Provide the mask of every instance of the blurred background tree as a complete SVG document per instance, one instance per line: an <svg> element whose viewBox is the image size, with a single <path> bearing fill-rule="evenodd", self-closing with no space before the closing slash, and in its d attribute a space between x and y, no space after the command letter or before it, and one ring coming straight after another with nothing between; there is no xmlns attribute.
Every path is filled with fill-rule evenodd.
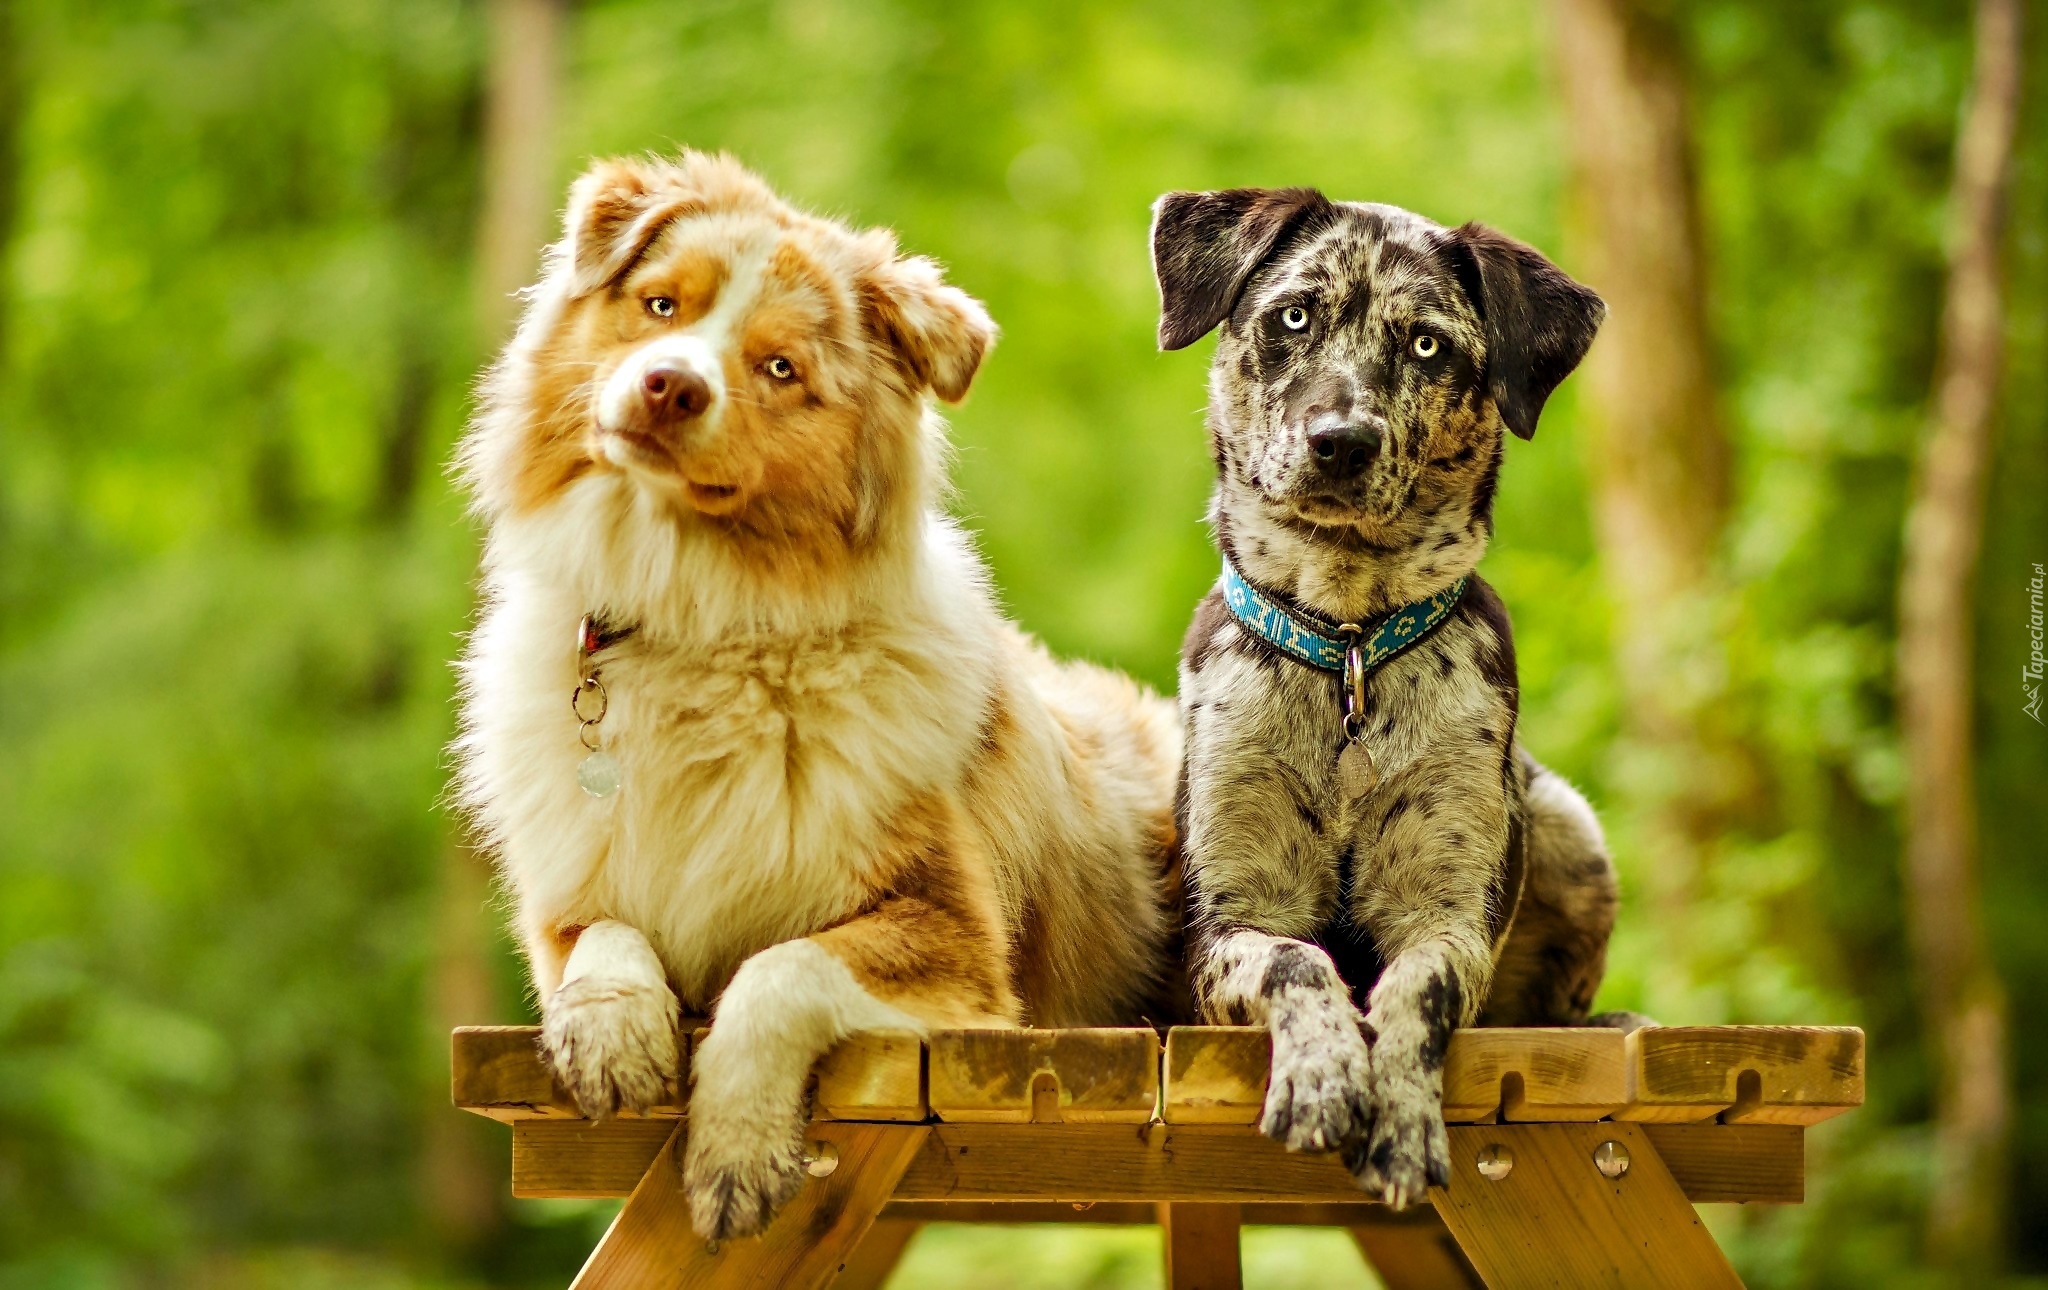
<svg viewBox="0 0 2048 1290"><path fill-rule="evenodd" d="M1958 131L1975 62L1965 0L1784 5L1766 0L1236 4L562 0L0 0L0 1287L561 1285L605 1218L603 1206L506 1200L502 1138L445 1107L445 1026L530 1013L480 867L441 808L455 640L469 615L476 535L442 474L475 371L502 333L568 180L596 152L729 147L800 202L895 228L991 305L1006 334L956 423L959 498L1017 615L1051 643L1169 686L1184 618L1215 572L1205 533L1201 359L1156 354L1145 236L1149 201L1164 188L1294 182L1502 227L1551 251L1616 304L1595 356L1507 468L1488 573L1516 614L1528 742L1602 805L1632 892L1602 1003L1687 1021L1848 1022L1871 1031L1871 1107L1815 1131L1806 1207L1707 1212L1753 1285L1946 1285L1953 1256L1928 1238L1945 1081L1978 1068L1948 1040L1910 929L1904 822L1912 775L1894 695L1906 514L1943 355ZM1985 969L2010 987L2009 1141L1986 1176L2007 1223L1973 1252L2014 1279L2048 1276L2048 876L2040 866L2048 734L2022 711L2030 593L2048 533L2048 159L2039 94L2018 106L1991 327L2007 358L1984 407L1981 557L1949 582L1964 641L1961 699ZM1148 1233L952 1231L920 1236L902 1285L1154 1285ZM1368 1284L1340 1239L1276 1231L1248 1244L1251 1285ZM2012 62L2026 84L2044 59L2038 24Z"/></svg>

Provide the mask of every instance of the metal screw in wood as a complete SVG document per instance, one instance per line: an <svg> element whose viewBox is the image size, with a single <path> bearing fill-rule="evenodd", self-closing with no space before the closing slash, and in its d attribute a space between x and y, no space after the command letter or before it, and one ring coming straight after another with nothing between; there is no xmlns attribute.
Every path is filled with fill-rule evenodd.
<svg viewBox="0 0 2048 1290"><path fill-rule="evenodd" d="M1506 1178L1514 1167L1511 1153L1502 1145L1494 1143L1483 1147L1476 1158L1476 1167L1481 1176L1491 1181L1500 1181Z"/></svg>
<svg viewBox="0 0 2048 1290"><path fill-rule="evenodd" d="M1593 1161L1601 1174L1611 1180L1618 1180L1628 1173L1631 1163L1629 1152L1620 1142L1609 1140L1598 1144L1593 1153Z"/></svg>

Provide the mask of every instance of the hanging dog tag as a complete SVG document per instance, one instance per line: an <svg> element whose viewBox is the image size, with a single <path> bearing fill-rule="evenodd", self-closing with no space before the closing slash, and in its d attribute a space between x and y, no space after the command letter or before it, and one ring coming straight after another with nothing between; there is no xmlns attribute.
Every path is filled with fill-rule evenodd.
<svg viewBox="0 0 2048 1290"><path fill-rule="evenodd" d="M1378 774L1363 739L1349 739L1339 754L1337 769L1340 789L1347 799L1355 801L1363 797L1378 785Z"/></svg>
<svg viewBox="0 0 2048 1290"><path fill-rule="evenodd" d="M617 792L623 780L618 762L611 754L602 750L592 752L579 763L577 774L578 784L587 795L600 799L606 798Z"/></svg>

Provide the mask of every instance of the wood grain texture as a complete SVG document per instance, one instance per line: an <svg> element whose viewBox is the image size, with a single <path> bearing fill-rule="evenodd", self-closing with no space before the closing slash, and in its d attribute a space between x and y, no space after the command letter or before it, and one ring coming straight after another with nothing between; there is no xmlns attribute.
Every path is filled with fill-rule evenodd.
<svg viewBox="0 0 2048 1290"><path fill-rule="evenodd" d="M1455 1126L1451 1129L1452 1175L1448 1188L1432 1189L1431 1199L1465 1255L1491 1290L1534 1288L1640 1287L1644 1290L1732 1290L1741 1284L1640 1125L1610 1123L1501 1126ZM1624 1145L1632 1162L1626 1175L1610 1181L1595 1168L1593 1150L1608 1139ZM1512 1154L1512 1171L1497 1181L1480 1176L1475 1163L1482 1149L1496 1142Z"/></svg>
<svg viewBox="0 0 2048 1290"><path fill-rule="evenodd" d="M856 1246L837 1275L828 1282L832 1290L881 1290L901 1260L910 1242L923 1225L917 1220L890 1216L886 1208Z"/></svg>
<svg viewBox="0 0 2048 1290"><path fill-rule="evenodd" d="M602 1121L529 1119L512 1122L512 1195L521 1198L606 1198L629 1195L662 1150L675 1126L675 1120L627 1119Z"/></svg>
<svg viewBox="0 0 2048 1290"><path fill-rule="evenodd" d="M1498 1113L1510 1121L1584 1121L1600 1119L1628 1103L1626 1040L1619 1031L1596 1028L1459 1029L1451 1038L1444 1071L1444 1115L1450 1123L1490 1120ZM1270 1060L1270 1041L1259 1027L1176 1027L1167 1032L1162 1117L1170 1124L1255 1124L1262 1108Z"/></svg>
<svg viewBox="0 0 2048 1290"><path fill-rule="evenodd" d="M1631 1091L1627 1105L1614 1113L1617 1120L1656 1123L1691 1123L1720 1116L1727 1123L1807 1125L1860 1106L1864 1098L1864 1035L1858 1028L1744 1026L1740 1027L1645 1027L1626 1036Z"/></svg>
<svg viewBox="0 0 2048 1290"><path fill-rule="evenodd" d="M1080 1202L1029 1201L1017 1202L895 1200L883 1209L883 1217L911 1219L921 1222L982 1223L1013 1225L1061 1224L1153 1226L1157 1221L1157 1203L1136 1201ZM1339 1227L1398 1224L1412 1220L1421 1210L1398 1214L1378 1204L1366 1201L1362 1195L1354 1201L1341 1203L1249 1202L1239 1204L1242 1226L1308 1226Z"/></svg>
<svg viewBox="0 0 2048 1290"><path fill-rule="evenodd" d="M1170 1028L1164 1046L1163 1119L1170 1124L1255 1124L1260 1117L1270 1068L1270 1038L1264 1027L1192 1026Z"/></svg>
<svg viewBox="0 0 2048 1290"><path fill-rule="evenodd" d="M1600 1119L1627 1103L1628 1089L1625 1036L1618 1030L1599 1028L1526 1028L1518 1029L1462 1029L1452 1034L1444 1071L1444 1113L1448 1122L1473 1122L1492 1118L1497 1111L1502 1119L1515 1122L1591 1121Z"/></svg>
<svg viewBox="0 0 2048 1290"><path fill-rule="evenodd" d="M1413 1212L1427 1221L1352 1226L1347 1230L1386 1290L1482 1290L1484 1285L1433 1207L1419 1207Z"/></svg>
<svg viewBox="0 0 2048 1290"><path fill-rule="evenodd" d="M583 1114L566 1091L556 1084L539 1050L540 1027L531 1026L456 1027L451 1036L451 1096L456 1107L507 1122L535 1119L580 1119ZM677 1101L638 1112L621 1112L623 1118L674 1119L686 1113L679 1093ZM688 1088L688 1057L686 1049L679 1046L679 1068L674 1088Z"/></svg>
<svg viewBox="0 0 2048 1290"><path fill-rule="evenodd" d="M556 1085L538 1052L539 1028L531 1026L471 1026L455 1028L451 1036L451 1097L457 1107L502 1120L533 1118L579 1118L581 1113L567 1093Z"/></svg>
<svg viewBox="0 0 2048 1290"><path fill-rule="evenodd" d="M681 1184L680 1164L686 1129L678 1125L573 1283L575 1290L654 1290L658 1288L717 1287L721 1290L817 1290L839 1274L869 1230L928 1129L909 1125L823 1123L812 1126L812 1138L836 1145L841 1163L829 1177L809 1181L761 1236L725 1242L714 1250L693 1232Z"/></svg>
<svg viewBox="0 0 2048 1290"><path fill-rule="evenodd" d="M1361 1196L1349 1175L1333 1155L1292 1154L1247 1126L941 1124L937 1125L898 1186L899 1200L1193 1201L1219 1203L1277 1199L1354 1202Z"/></svg>
<svg viewBox="0 0 2048 1290"><path fill-rule="evenodd" d="M1170 1290L1243 1290L1239 1238L1239 1206L1232 1204L1162 1203L1157 1206L1157 1220L1162 1230L1166 1287Z"/></svg>
<svg viewBox="0 0 2048 1290"><path fill-rule="evenodd" d="M1641 1126L1690 1201L1697 1203L1803 1203L1805 1190L1804 1127L1796 1125L1724 1125L1709 1123L1688 1125L1648 1124Z"/></svg>
<svg viewBox="0 0 2048 1290"><path fill-rule="evenodd" d="M1154 1118L1159 1090L1159 1043L1150 1028L1065 1030L962 1030L933 1032L928 1043L928 1088L931 1111L942 1120L958 1123L1026 1123L1034 1120L1075 1124L1146 1123Z"/></svg>
<svg viewBox="0 0 2048 1290"><path fill-rule="evenodd" d="M924 1047L917 1034L907 1031L878 1031L856 1034L836 1045L814 1068L815 1089L814 1112L818 1119L922 1122L929 1113L925 1085Z"/></svg>
<svg viewBox="0 0 2048 1290"><path fill-rule="evenodd" d="M1193 1152L1206 1168L1231 1169L1242 1177L1220 1195L1251 1207L1244 1222L1345 1226L1388 1220L1388 1211L1370 1205L1329 1157L1289 1155L1248 1127L1154 1125L1146 1128L1086 1126L956 1126L939 1130L967 1156L982 1150L952 1200L964 1206L953 1221L1056 1221L1151 1221L1150 1217L1109 1219L1074 1206L1119 1202L1090 1192L1103 1175L1113 1179L1125 1204L1195 1198L1160 1194L1174 1184L1170 1169L1149 1160L1155 1152ZM1804 1195L1803 1129L1798 1126L1704 1124L1644 1126L1688 1198L1698 1203L1760 1202L1799 1203ZM513 1124L513 1192L520 1197L615 1197L629 1195L665 1141L665 1123L649 1121L529 1121ZM907 1173L897 1198L900 1204L932 1204L948 1199L940 1192L953 1167L936 1161ZM989 1204L1003 1205L1023 1217L999 1218ZM1523 1126L1500 1126L1504 1135L1518 1133ZM1279 1173L1266 1172L1275 1159L1282 1162Z"/></svg>

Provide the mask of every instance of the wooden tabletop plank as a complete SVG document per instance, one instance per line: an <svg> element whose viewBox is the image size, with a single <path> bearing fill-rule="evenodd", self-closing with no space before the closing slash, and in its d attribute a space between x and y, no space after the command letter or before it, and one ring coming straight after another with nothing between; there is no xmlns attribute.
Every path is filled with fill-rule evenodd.
<svg viewBox="0 0 2048 1290"><path fill-rule="evenodd" d="M568 1094L555 1083L538 1049L539 1027L528 1026L457 1028L452 1036L451 1081L453 1103L460 1108L508 1122L542 1119L577 1120L582 1114ZM814 1069L816 1118L824 1120L921 1121L930 1114L924 1098L924 1049L914 1032L880 1031L854 1035L826 1055ZM621 1113L627 1119L672 1120L686 1115L686 1104L680 1100L638 1113ZM708 1031L699 1025L689 1033L678 1087L687 1087L688 1054Z"/></svg>
<svg viewBox="0 0 2048 1290"><path fill-rule="evenodd" d="M458 1027L451 1036L451 1097L457 1107L504 1121L535 1119L579 1119L582 1113L568 1093L555 1082L539 1050L540 1027L528 1026ZM683 1113L680 1103L652 1108L644 1114L650 1118L673 1118ZM683 1067L678 1073L677 1088L687 1088L687 1054L681 1054Z"/></svg>
<svg viewBox="0 0 2048 1290"><path fill-rule="evenodd" d="M1444 1068L1444 1114L1448 1122L1473 1122L1500 1117L1512 1121L1587 1121L1600 1119L1629 1102L1625 1040L1619 1031L1599 1028L1464 1029L1453 1033ZM1271 1048L1265 1030L1254 1027L1175 1027L1167 1033L1162 1117L1170 1124L1253 1124L1259 1119L1268 1075Z"/></svg>
<svg viewBox="0 0 2048 1290"><path fill-rule="evenodd" d="M925 1080L925 1049L918 1035L910 1031L878 1031L858 1033L837 1044L814 1068L816 1088L813 1104L815 1118L828 1120L923 1121L929 1114Z"/></svg>
<svg viewBox="0 0 2048 1290"><path fill-rule="evenodd" d="M1720 1117L1725 1123L1810 1125L1861 1105L1864 1099L1864 1035L1854 1027L1732 1026L1728 1027L1646 1027L1626 1037L1631 1094L1627 1105L1615 1112L1615 1119L1654 1123L1686 1123Z"/></svg>
<svg viewBox="0 0 2048 1290"><path fill-rule="evenodd" d="M1606 1028L1528 1028L1524 1029L1465 1029L1454 1032L1447 1051L1444 1075L1444 1111L1447 1122L1476 1122L1498 1116L1508 1122L1571 1122L1599 1120L1628 1101L1625 1037L1620 1031Z"/></svg>
<svg viewBox="0 0 2048 1290"><path fill-rule="evenodd" d="M1269 1046L1258 1028L1180 1027L1167 1034L1163 1076L1152 1031L1140 1029L977 1031L939 1032L923 1050L909 1033L858 1035L822 1060L817 1071L817 1106L820 1119L914 1121L933 1113L955 1122L1145 1122L1158 1099L1164 1121L1174 1124L1255 1124L1263 1101ZM1454 1123L1490 1120L1549 1122L1612 1118L1653 1123L1686 1123L1714 1119L1743 1124L1811 1124L1861 1105L1864 1095L1864 1039L1859 1029L1829 1027L1666 1027L1642 1029L1626 1037L1605 1029L1460 1030L1452 1038L1444 1073L1446 1119ZM452 1037L452 1093L457 1106L502 1120L578 1118L577 1108L546 1072L534 1027L464 1027ZM649 1110L648 1118L675 1118L685 1110L675 1104Z"/></svg>
<svg viewBox="0 0 2048 1290"><path fill-rule="evenodd" d="M934 1032L928 1040L928 1092L931 1111L942 1120L958 1123L1147 1123L1154 1118L1159 1090L1159 1043L1150 1028L1092 1028L1061 1030L963 1030Z"/></svg>
<svg viewBox="0 0 2048 1290"><path fill-rule="evenodd" d="M1254 1124L1260 1119L1270 1066L1270 1040L1262 1027L1187 1026L1170 1028L1166 1037L1162 1119L1168 1124Z"/></svg>

